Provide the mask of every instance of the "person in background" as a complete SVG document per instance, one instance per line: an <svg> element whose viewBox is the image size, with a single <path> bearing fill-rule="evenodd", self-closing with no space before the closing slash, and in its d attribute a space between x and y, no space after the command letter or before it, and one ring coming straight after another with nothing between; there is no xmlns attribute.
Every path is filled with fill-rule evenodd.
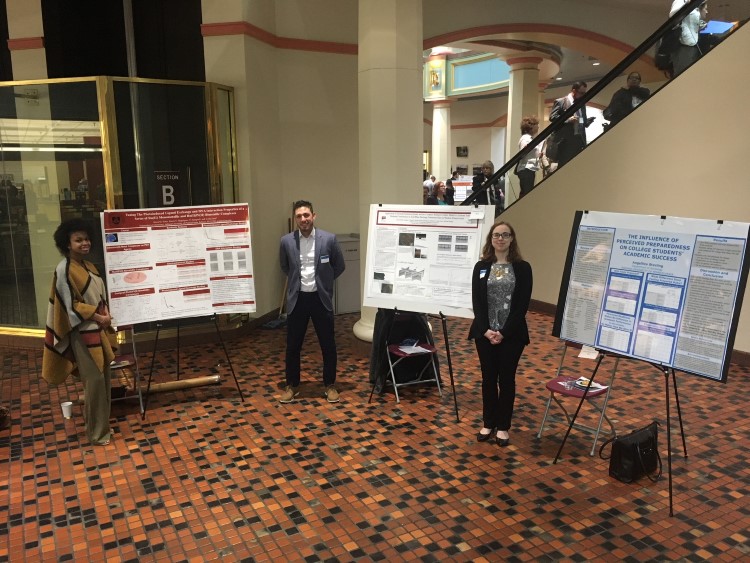
<svg viewBox="0 0 750 563"><path fill-rule="evenodd" d="M430 191L428 187L423 185L423 204L427 205L427 201L431 194L430 195Z"/></svg>
<svg viewBox="0 0 750 563"><path fill-rule="evenodd" d="M641 82L641 75L637 72L631 72L627 77L627 86L614 93L608 106L603 112L603 117L610 121L610 126L613 126L627 116L650 96L650 91L646 88L640 86Z"/></svg>
<svg viewBox="0 0 750 563"><path fill-rule="evenodd" d="M453 171L451 177L446 182L445 200L447 204L451 206L455 204L455 188L453 185L453 181L459 179L459 175L458 171Z"/></svg>
<svg viewBox="0 0 750 563"><path fill-rule="evenodd" d="M539 159L541 151L541 146L536 146L523 155L516 167L516 175L518 176L520 185L520 192L519 199L523 197L531 191L535 184L535 177L536 173L539 169ZM538 133L539 129L539 119L535 116L527 116L522 119L520 128L522 134L518 144L519 152L523 151Z"/></svg>
<svg viewBox="0 0 750 563"><path fill-rule="evenodd" d="M70 219L60 224L54 234L54 241L63 258L56 267L53 278L46 324L45 344L42 366L42 377L51 384L61 384L72 372L77 371L84 386L84 409L86 434L93 445L107 445L112 437L109 421L111 405L111 393L110 364L115 356L107 333L112 333L112 318L109 312L105 285L95 266L87 260L91 250L92 227L82 219Z"/></svg>
<svg viewBox="0 0 750 563"><path fill-rule="evenodd" d="M698 45L700 30L706 26L708 13L707 2L703 2L699 7L693 10L684 18L680 24L680 44L677 50L672 56L673 70L673 78L678 75L700 58L702 54ZM674 0L669 13L670 17L686 4L688 0Z"/></svg>
<svg viewBox="0 0 750 563"><path fill-rule="evenodd" d="M339 393L335 386L337 361L337 352L334 333L333 292L334 281L345 271L344 258L335 235L314 227L316 217L311 202L299 199L293 206L294 219L298 229L282 237L280 244L280 267L287 276L287 312L286 387L279 399L280 403L291 403L299 393L300 375L300 356L309 320L312 319L323 356L323 377L326 399L332 403L339 402Z"/></svg>
<svg viewBox="0 0 750 563"><path fill-rule="evenodd" d="M429 196L426 201L426 205L448 205L445 199L446 187L445 183L441 181L437 181L435 185L433 195Z"/></svg>
<svg viewBox="0 0 750 563"><path fill-rule="evenodd" d="M432 195L434 190L435 180L435 176L431 174L423 183L423 187L427 188L428 190L429 195Z"/></svg>
<svg viewBox="0 0 750 563"><path fill-rule="evenodd" d="M587 143L586 136L586 128L594 121L594 117L589 118L586 114L586 108L584 105L573 115L568 118L565 122L554 134L554 141L556 145L555 158L560 168L584 149ZM556 100L550 113L550 122L554 122L578 100L587 93L587 82L577 81L572 84L570 92L565 96Z"/></svg>
<svg viewBox="0 0 750 563"><path fill-rule="evenodd" d="M489 159L482 164L481 173L474 176L472 180L472 193L480 192L474 203L481 205L495 204L496 208L496 215L504 209L504 191L499 180L488 187L481 188L494 173L494 164Z"/></svg>
<svg viewBox="0 0 750 563"><path fill-rule="evenodd" d="M455 188L453 185L452 179L448 179L446 183L444 199L447 205L453 206L455 203Z"/></svg>
<svg viewBox="0 0 750 563"><path fill-rule="evenodd" d="M479 262L475 265L472 276L472 298L474 317L469 333L469 339L474 338L482 374L483 424L476 438L481 442L489 440L496 429L495 441L500 447L508 445L515 398L515 374L524 348L530 341L526 318L532 291L532 270L530 264L522 259L514 229L505 221L496 221L488 234Z"/></svg>

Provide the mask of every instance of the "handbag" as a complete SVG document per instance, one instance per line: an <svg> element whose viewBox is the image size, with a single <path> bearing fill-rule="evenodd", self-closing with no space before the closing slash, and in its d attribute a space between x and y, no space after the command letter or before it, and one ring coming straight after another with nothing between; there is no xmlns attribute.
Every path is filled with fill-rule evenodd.
<svg viewBox="0 0 750 563"><path fill-rule="evenodd" d="M556 134L553 134L549 136L547 140L545 140L545 145L542 151L547 157L550 161L556 161L558 156L559 147L559 143L556 137Z"/></svg>
<svg viewBox="0 0 750 563"><path fill-rule="evenodd" d="M656 482L662 473L662 464L658 449L658 421L653 421L649 425L625 435L611 438L603 443L599 452L601 459L609 459L609 475L622 482L627 483L635 482L645 474L652 482ZM612 444L610 457L603 456L603 450L610 443Z"/></svg>

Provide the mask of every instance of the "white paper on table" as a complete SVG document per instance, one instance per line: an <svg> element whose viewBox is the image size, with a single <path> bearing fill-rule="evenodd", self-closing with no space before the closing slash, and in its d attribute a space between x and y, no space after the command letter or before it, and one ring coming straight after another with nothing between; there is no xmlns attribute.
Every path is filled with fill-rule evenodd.
<svg viewBox="0 0 750 563"><path fill-rule="evenodd" d="M579 358L592 359L596 359L599 353L595 348L585 345L583 345L578 355Z"/></svg>
<svg viewBox="0 0 750 563"><path fill-rule="evenodd" d="M429 350L417 345L413 346L399 346L399 350L407 354L430 353L430 350Z"/></svg>
<svg viewBox="0 0 750 563"><path fill-rule="evenodd" d="M588 387L590 381L586 378L580 378L575 381L575 385L580 388L584 389ZM602 385L595 382L591 382L589 390L593 391L595 390L606 389L607 387L606 385Z"/></svg>

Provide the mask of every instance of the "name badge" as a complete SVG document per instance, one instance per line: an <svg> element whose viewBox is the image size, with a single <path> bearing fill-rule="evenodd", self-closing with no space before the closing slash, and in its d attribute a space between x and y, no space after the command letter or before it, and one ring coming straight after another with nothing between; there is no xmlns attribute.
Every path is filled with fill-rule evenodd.
<svg viewBox="0 0 750 563"><path fill-rule="evenodd" d="M321 263L328 263L329 261L329 256L327 255L321 255L320 259L321 261Z"/></svg>
<svg viewBox="0 0 750 563"><path fill-rule="evenodd" d="M485 268L484 270L480 270L480 276L479 274L480 279L482 279L487 276L487 271Z"/></svg>

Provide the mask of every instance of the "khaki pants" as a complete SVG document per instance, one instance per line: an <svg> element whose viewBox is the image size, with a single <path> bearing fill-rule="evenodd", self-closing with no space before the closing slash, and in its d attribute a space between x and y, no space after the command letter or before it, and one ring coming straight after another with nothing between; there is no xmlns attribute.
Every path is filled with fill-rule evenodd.
<svg viewBox="0 0 750 563"><path fill-rule="evenodd" d="M71 344L80 376L84 386L84 415L87 436L92 444L97 444L108 441L110 437L110 430L109 419L111 407L111 379L109 365L105 366L104 373L100 372L87 348L83 342L78 331L74 330L71 334Z"/></svg>

